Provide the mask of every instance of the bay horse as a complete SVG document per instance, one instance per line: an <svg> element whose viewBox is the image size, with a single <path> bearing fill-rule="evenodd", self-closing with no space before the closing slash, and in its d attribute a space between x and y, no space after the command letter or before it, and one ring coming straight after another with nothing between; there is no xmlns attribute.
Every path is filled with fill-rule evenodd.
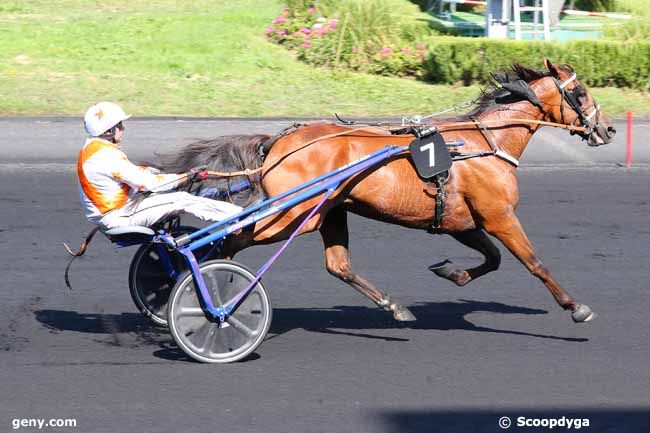
<svg viewBox="0 0 650 433"><path fill-rule="evenodd" d="M535 276L541 280L561 307L570 311L575 322L590 321L595 315L587 305L579 303L562 288L536 254L515 212L518 200L517 163L534 133L547 121L570 128L581 124L580 136L592 146L611 142L616 131L609 120L569 66L555 65L545 58L546 71L540 71L515 64L509 72L492 74L498 85L485 91L474 109L468 114L452 118L433 118L427 126L437 126L446 142L463 141L464 151L484 156L453 162L446 186L446 203L437 232L447 234L484 256L484 263L466 270L448 260L430 268L437 275L462 286L500 267L500 251L487 234L494 236ZM223 137L190 145L163 169L181 171L197 165L206 165L218 170L240 170L261 167L261 176L248 176L253 188L272 197L391 144L401 146L413 141L414 135L392 135L376 125L361 127L322 122L295 128L274 141L262 163L256 150L271 137L266 135L244 135ZM348 211L369 218L420 230L430 230L434 215L437 189L419 177L408 155L401 154L344 182L299 232L304 233L319 230L324 243L326 268L328 272L353 287L400 321L416 320L411 312L373 284L353 271L348 251L349 239L347 221ZM229 257L250 246L278 242L287 238L320 199L321 195L259 222L253 229L227 238L223 247L225 255ZM496 147L500 154L486 152Z"/></svg>

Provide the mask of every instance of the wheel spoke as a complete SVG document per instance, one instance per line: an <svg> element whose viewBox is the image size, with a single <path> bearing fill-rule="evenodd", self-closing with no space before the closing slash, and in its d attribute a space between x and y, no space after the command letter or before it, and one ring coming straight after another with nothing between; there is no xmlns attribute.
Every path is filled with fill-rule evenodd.
<svg viewBox="0 0 650 433"><path fill-rule="evenodd" d="M235 317L233 316L228 316L225 321L235 329L246 336L246 337L251 338L258 334L257 332L252 330L246 325Z"/></svg>
<svg viewBox="0 0 650 433"><path fill-rule="evenodd" d="M209 323L207 327L207 328L201 349L202 352L205 353L209 351L211 344L212 337L214 333L217 326L215 323Z"/></svg>
<svg viewBox="0 0 650 433"><path fill-rule="evenodd" d="M203 274L204 280L208 289L208 293L212 298L213 304L216 304L217 307L222 305L221 301L220 290L221 290L216 273L210 272L209 273Z"/></svg>
<svg viewBox="0 0 650 433"><path fill-rule="evenodd" d="M206 315L200 307L182 307L178 313L178 317L202 317Z"/></svg>

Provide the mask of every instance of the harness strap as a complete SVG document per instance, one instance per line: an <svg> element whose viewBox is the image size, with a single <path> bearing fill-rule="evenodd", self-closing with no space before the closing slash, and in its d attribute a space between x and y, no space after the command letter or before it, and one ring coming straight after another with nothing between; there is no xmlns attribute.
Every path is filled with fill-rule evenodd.
<svg viewBox="0 0 650 433"><path fill-rule="evenodd" d="M443 214L446 202L446 192L444 188L445 183L448 179L448 171L446 176L440 175L435 176L434 181L437 188L436 200L435 209L435 215L433 225L434 230L439 230L442 224Z"/></svg>
<svg viewBox="0 0 650 433"><path fill-rule="evenodd" d="M89 233L84 240L80 246L77 252L73 252L67 244L63 243L64 247L69 255L73 256L69 261L65 269L65 282L67 287L72 290L69 278L69 272L71 265L76 258L84 255L90 243L96 234L99 230L99 226L95 226Z"/></svg>
<svg viewBox="0 0 650 433"><path fill-rule="evenodd" d="M482 120L481 123L487 125L498 123L505 124L504 126L510 126L514 124L531 124L555 127L572 131L582 132L586 132L589 128L544 121L533 119L512 118L510 119L504 119ZM459 127L462 129L467 129L463 127L477 125L477 121L468 121L466 122L459 122L436 124L439 131L453 130Z"/></svg>
<svg viewBox="0 0 650 433"><path fill-rule="evenodd" d="M566 87L577 78L577 73L573 73L573 74L570 78L563 82L558 85L558 87L562 90Z"/></svg>
<svg viewBox="0 0 650 433"><path fill-rule="evenodd" d="M446 196L445 185L448 181L450 175L450 171L447 171L434 176L432 183L436 186L435 200L434 217L432 224L427 230L427 232L434 234L440 233L440 227L442 226L444 210L446 205Z"/></svg>
<svg viewBox="0 0 650 433"><path fill-rule="evenodd" d="M586 115L586 120L589 121L596 115L599 113L600 109L600 105L598 104L597 103L594 107L594 109L587 117Z"/></svg>
<svg viewBox="0 0 650 433"><path fill-rule="evenodd" d="M78 257L84 255L86 251L89 244L99 229L99 226L95 226L89 233L81 244L77 252L73 252L68 245L64 241L63 245L69 255L74 257Z"/></svg>
<svg viewBox="0 0 650 433"><path fill-rule="evenodd" d="M511 155L504 151L500 149L494 141L493 135L489 129L487 129L480 119L476 118L472 118L476 123L479 129L491 148L491 150L488 154L483 156L491 154L507 162L516 167L520 166L519 165L519 161Z"/></svg>
<svg viewBox="0 0 650 433"><path fill-rule="evenodd" d="M212 177L230 177L243 176L241 175L247 176L251 176L262 171L262 166L254 169L247 169L240 171L229 172L211 171L207 171L208 175Z"/></svg>

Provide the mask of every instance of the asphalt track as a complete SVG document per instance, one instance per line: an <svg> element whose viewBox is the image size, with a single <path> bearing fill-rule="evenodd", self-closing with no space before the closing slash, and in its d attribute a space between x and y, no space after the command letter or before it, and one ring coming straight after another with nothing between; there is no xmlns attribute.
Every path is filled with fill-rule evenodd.
<svg viewBox="0 0 650 433"><path fill-rule="evenodd" d="M131 303L125 278L134 249L116 250L100 237L73 269L74 292L65 288L62 274L67 258L60 243L77 241L89 228L80 211L72 162L82 140L77 119L0 119L0 349L0 432L40 430L12 427L12 419L76 418L77 428L42 428L48 432L415 432L500 432L499 417L509 416L514 424L507 431L574 431L566 428L516 428L517 417L590 419L586 432L650 432L649 312L650 216L648 123L635 128L636 166L623 169L622 132L610 148L589 149L564 133L544 132L528 149L520 169L520 218L544 263L570 292L600 314L595 321L577 326L554 303L545 288L505 251L501 269L460 289L434 276L425 267L446 258L471 266L480 257L446 236L433 236L352 216L350 222L353 267L413 310L419 321L401 325L324 271L322 247L318 234L300 237L263 280L273 296L274 318L269 337L249 360L229 365L202 365L189 360L173 344L167 331L149 326ZM275 131L291 122L283 120L248 122L241 120L207 121L133 121L128 124L127 152L135 157L148 157L152 150L168 149L188 139L238 132ZM244 251L237 259L255 268L277 248L269 246Z"/></svg>

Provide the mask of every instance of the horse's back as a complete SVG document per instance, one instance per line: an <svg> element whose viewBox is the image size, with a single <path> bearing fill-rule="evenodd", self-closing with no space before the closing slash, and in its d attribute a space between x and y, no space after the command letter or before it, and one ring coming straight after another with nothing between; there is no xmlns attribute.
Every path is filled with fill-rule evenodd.
<svg viewBox="0 0 650 433"><path fill-rule="evenodd" d="M271 196L277 195L291 188L302 184L389 145L406 145L414 138L410 136L392 135L381 129L369 127L349 127L332 124L316 124L306 126L276 142L264 163L264 190ZM400 155L369 170L344 181L333 199L351 211L372 218L410 226L425 226L432 217L433 209L433 199L425 184L418 176L408 155Z"/></svg>

